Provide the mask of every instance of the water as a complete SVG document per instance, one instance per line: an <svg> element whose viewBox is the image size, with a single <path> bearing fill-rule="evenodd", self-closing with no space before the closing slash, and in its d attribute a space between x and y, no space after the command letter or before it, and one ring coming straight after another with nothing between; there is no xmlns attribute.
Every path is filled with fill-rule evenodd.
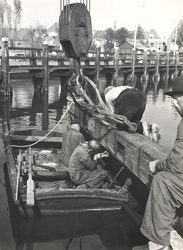
<svg viewBox="0 0 183 250"><path fill-rule="evenodd" d="M0 246L0 250L20 250L29 249L40 250L42 249L47 250L68 249L72 250L81 249L85 250L124 249L129 250L134 245L138 244L142 240L137 229L124 213L112 213L90 214L73 216L64 216L41 219L14 220L17 218L12 218L9 210L5 186L3 165L5 161L4 154L0 156ZM146 91L147 97L147 106L144 114L142 120L152 123L157 123L160 127L161 134L162 138L160 144L164 147L170 150L173 146L176 134L177 126L180 120L179 116L175 110L171 101L171 98L163 94L164 90L170 87L164 83L158 85L157 92L153 86L149 86ZM41 129L42 124L43 102L40 96L34 96L34 91L32 82L15 82L12 84L13 88L13 97L11 105L11 129L14 130L36 128ZM53 128L62 115L66 108L66 104L63 104L60 100L60 92L61 90L59 81L54 80L50 82L49 93L49 129ZM61 126L57 127L57 131L66 129L67 121L65 117L62 121ZM2 140L0 142L0 153L3 149ZM2 133L2 128L0 125L0 133Z"/></svg>

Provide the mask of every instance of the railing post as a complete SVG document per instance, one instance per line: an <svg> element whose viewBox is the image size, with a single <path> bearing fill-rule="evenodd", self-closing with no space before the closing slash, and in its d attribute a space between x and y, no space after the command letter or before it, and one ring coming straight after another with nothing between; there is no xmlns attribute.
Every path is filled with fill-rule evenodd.
<svg viewBox="0 0 183 250"><path fill-rule="evenodd" d="M49 85L49 64L48 49L48 45L47 43L43 43L43 53L42 62L44 75L43 78L43 89L44 91L48 91Z"/></svg>
<svg viewBox="0 0 183 250"><path fill-rule="evenodd" d="M36 51L35 50L31 48L30 52L31 50L31 55L29 55L33 58L30 59L30 65L32 66L36 66L37 65L36 58Z"/></svg>
<svg viewBox="0 0 183 250"><path fill-rule="evenodd" d="M114 49L114 70L113 81L113 85L116 86L118 85L118 80L119 66L119 47L115 46Z"/></svg>
<svg viewBox="0 0 183 250"><path fill-rule="evenodd" d="M166 77L168 80L169 76L169 63L170 57L170 53L168 50L166 53Z"/></svg>
<svg viewBox="0 0 183 250"><path fill-rule="evenodd" d="M132 72L131 77L133 83L135 79L135 58L136 60L135 48L133 48L132 51L131 66L131 67Z"/></svg>
<svg viewBox="0 0 183 250"><path fill-rule="evenodd" d="M175 74L174 72L175 77L177 77L178 71L179 57L179 53L177 50L175 53Z"/></svg>
<svg viewBox="0 0 183 250"><path fill-rule="evenodd" d="M159 76L160 78L159 71L159 57L160 55L158 50L156 53L156 70L154 76L154 81L159 81Z"/></svg>
<svg viewBox="0 0 183 250"><path fill-rule="evenodd" d="M145 48L143 56L143 62L144 72L142 76L142 81L146 81L147 79L147 51Z"/></svg>
<svg viewBox="0 0 183 250"><path fill-rule="evenodd" d="M10 80L9 63L9 59L8 42L8 38L4 37L2 39L2 56L1 65L3 78L2 85L3 90L4 94L4 95L9 96L10 96L11 90Z"/></svg>

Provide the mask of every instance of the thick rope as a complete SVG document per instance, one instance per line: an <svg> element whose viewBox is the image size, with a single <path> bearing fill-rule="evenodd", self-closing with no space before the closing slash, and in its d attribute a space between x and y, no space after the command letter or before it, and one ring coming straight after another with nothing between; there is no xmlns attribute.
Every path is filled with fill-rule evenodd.
<svg viewBox="0 0 183 250"><path fill-rule="evenodd" d="M71 107L73 103L72 101L69 106L67 108L65 112L57 123L47 134L37 141L31 144L27 145L21 145L23 146L17 145L9 145L1 151L0 156L4 153L3 152L9 148L15 147L16 148L25 148L34 146L43 140L47 137L48 137L48 136L51 132L55 130L55 129L60 123L67 113Z"/></svg>
<svg viewBox="0 0 183 250"><path fill-rule="evenodd" d="M84 76L85 80L89 83L90 83L93 88L94 88L98 98L100 105L103 109L97 107L91 100L85 92L82 87L80 83L79 82L79 76L77 76L76 79L76 83L79 89L83 96L93 108L97 109L98 113L103 116L103 119L106 116L110 118L112 120L118 123L127 125L130 133L135 133L137 129L137 125L136 123L132 123L124 116L112 113L107 107L103 101L100 94L98 89L93 81L91 81L88 77Z"/></svg>

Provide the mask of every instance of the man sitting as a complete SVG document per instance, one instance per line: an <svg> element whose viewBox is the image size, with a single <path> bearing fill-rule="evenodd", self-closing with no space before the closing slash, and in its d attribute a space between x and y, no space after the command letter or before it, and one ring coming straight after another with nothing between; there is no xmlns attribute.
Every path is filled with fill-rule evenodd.
<svg viewBox="0 0 183 250"><path fill-rule="evenodd" d="M71 156L75 149L79 144L84 142L85 140L83 135L79 132L80 130L80 126L79 122L75 120L70 123L70 127L68 132L67 130L62 136L62 145L61 160L66 167L69 167L69 161Z"/></svg>
<svg viewBox="0 0 183 250"><path fill-rule="evenodd" d="M102 153L98 153L100 149L100 145L97 141L93 140L91 140L91 141L80 144L74 151L70 159L69 164L69 171L71 180L81 188L100 188L101 186L104 182L108 175L108 172L102 168L102 166L98 164L97 160L102 158L103 157L107 157L110 155L106 152Z"/></svg>

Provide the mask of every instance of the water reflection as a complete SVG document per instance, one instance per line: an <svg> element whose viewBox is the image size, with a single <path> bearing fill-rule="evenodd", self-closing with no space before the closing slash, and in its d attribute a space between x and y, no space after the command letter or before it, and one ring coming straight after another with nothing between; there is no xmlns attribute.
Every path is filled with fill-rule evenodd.
<svg viewBox="0 0 183 250"><path fill-rule="evenodd" d="M113 250L118 249L130 249L134 245L141 245L136 242L142 240L137 232L139 232L132 222L128 218L126 214L120 213L94 213L90 214L66 215L57 217L21 219L11 211L11 223L13 235L16 242L16 250L31 249L43 250L50 249L93 249L100 250L109 249ZM49 90L49 94L34 93L33 86L31 82L17 82L12 83L13 91L13 98L10 103L11 109L10 108L11 130L41 129L43 125L47 126L49 129L53 128L62 115L66 108L66 102L60 99L61 90L59 81L50 82ZM147 96L147 106L142 120L152 123L156 123L160 126L161 138L160 144L165 147L171 149L175 139L177 126L180 120L180 118L174 108L170 97L164 95L164 92L169 90L172 84L172 80L161 80L158 84L151 82L145 84L139 85L139 89L143 91ZM0 118L2 118L3 109L2 102L0 102ZM67 119L64 119L61 124L62 129L67 123ZM0 198L4 202L4 198L1 194ZM2 224L0 231L4 230ZM0 218L2 219L3 214L0 214ZM10 231L6 232L10 235ZM0 126L0 133L2 131Z"/></svg>
<svg viewBox="0 0 183 250"><path fill-rule="evenodd" d="M112 212L97 212L73 215L51 216L40 218L24 218L13 217L11 218L13 236L16 243L16 250L23 250L25 245L28 250L45 249L49 242L51 242L52 249L90 249L95 250L114 249L130 249L133 245L144 241L138 232L138 230L130 220L126 218L128 217L119 211ZM89 244L88 248L85 247Z"/></svg>

